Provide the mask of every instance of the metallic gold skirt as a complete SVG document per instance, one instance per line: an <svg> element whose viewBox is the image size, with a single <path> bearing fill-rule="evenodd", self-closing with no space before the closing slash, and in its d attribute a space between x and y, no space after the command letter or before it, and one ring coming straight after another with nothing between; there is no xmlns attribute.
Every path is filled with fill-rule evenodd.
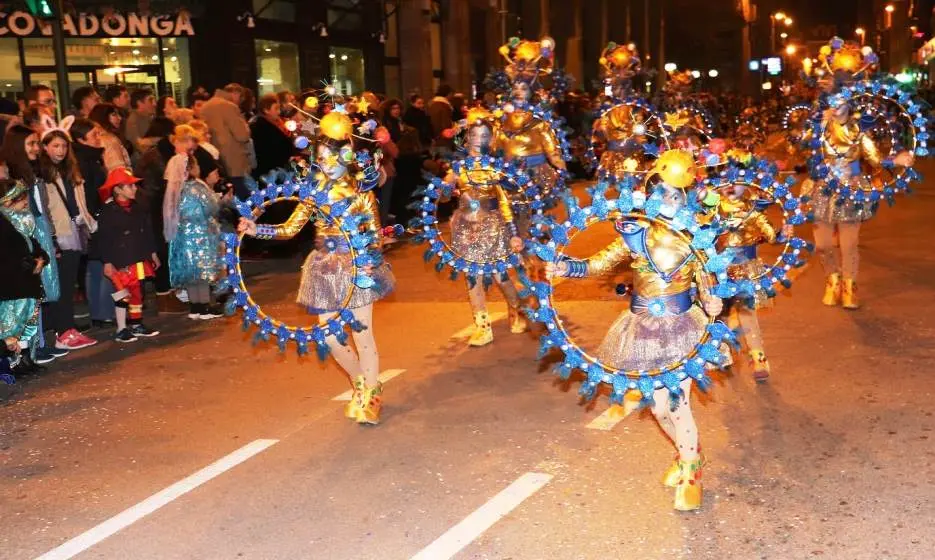
<svg viewBox="0 0 935 560"><path fill-rule="evenodd" d="M705 333L708 321L705 312L695 304L687 312L675 315L654 316L648 313L636 315L627 309L611 326L597 352L597 357L606 365L623 370L648 370L668 366L688 355L701 340Z"/></svg>
<svg viewBox="0 0 935 560"><path fill-rule="evenodd" d="M457 255L468 260L480 263L491 263L507 258L510 253L509 243L510 235L504 218L499 209L493 210L484 208L483 204L476 210L460 208L453 213L451 220L451 247Z"/></svg>
<svg viewBox="0 0 935 560"><path fill-rule="evenodd" d="M310 253L303 264L300 285L296 302L312 313L336 312L345 309L355 309L371 304L389 294L395 288L395 278L389 265L385 262L373 270L371 276L375 282L375 287L364 289L355 286L352 281L354 269L350 252L345 249L326 249L323 245L323 241L320 237L316 243L318 247Z"/></svg>

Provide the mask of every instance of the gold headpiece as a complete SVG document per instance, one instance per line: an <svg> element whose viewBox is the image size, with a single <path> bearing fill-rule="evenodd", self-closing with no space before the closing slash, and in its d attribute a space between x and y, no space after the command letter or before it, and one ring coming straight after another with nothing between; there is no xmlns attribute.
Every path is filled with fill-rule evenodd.
<svg viewBox="0 0 935 560"><path fill-rule="evenodd" d="M598 63L604 68L604 74L606 78L629 79L639 73L641 69L640 57L635 45L632 43L625 45L618 45L611 41L602 52Z"/></svg>
<svg viewBox="0 0 935 560"><path fill-rule="evenodd" d="M689 91L694 81L691 70L683 70L670 73L665 84L665 90L670 93L685 93Z"/></svg>
<svg viewBox="0 0 935 560"><path fill-rule="evenodd" d="M335 111L331 111L322 118L319 124L321 135L336 141L342 141L351 139L353 131L353 124L350 118L346 114Z"/></svg>
<svg viewBox="0 0 935 560"><path fill-rule="evenodd" d="M0 198L0 204L5 204L14 201L22 196L27 193L27 189L25 185L22 181L17 180L12 188Z"/></svg>
<svg viewBox="0 0 935 560"><path fill-rule="evenodd" d="M469 127L482 124L490 125L495 121L495 116L490 111L483 107L473 107L469 109L465 118L465 126L469 128Z"/></svg>
<svg viewBox="0 0 935 560"><path fill-rule="evenodd" d="M849 43L838 37L834 37L830 42L820 48L818 58L822 68L832 74L845 73L851 77L856 77L861 74L872 70L878 64L879 59L870 46L861 46L855 43Z"/></svg>
<svg viewBox="0 0 935 560"><path fill-rule="evenodd" d="M499 52L507 61L505 72L511 82L519 81L529 84L536 82L540 76L551 74L553 69L555 41L550 37L545 37L538 41L522 40L516 37L511 37L508 42L500 47Z"/></svg>

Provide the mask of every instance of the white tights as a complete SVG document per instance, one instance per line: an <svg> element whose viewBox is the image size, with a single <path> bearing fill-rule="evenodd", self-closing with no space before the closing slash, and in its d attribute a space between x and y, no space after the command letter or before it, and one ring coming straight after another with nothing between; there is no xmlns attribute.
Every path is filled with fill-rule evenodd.
<svg viewBox="0 0 935 560"><path fill-rule="evenodd" d="M679 384L683 392L674 411L671 407L671 398L668 389L659 389L654 392L654 404L652 408L652 413L660 426L677 448L679 459L684 460L693 460L699 457L699 440L697 427L690 406L691 379L686 379Z"/></svg>
<svg viewBox="0 0 935 560"><path fill-rule="evenodd" d="M469 284L468 290L469 298L473 312L479 312L485 310L486 306L486 297L484 287L479 279L472 288ZM512 308L517 308L519 304L519 298L516 288L511 280L508 278L505 280L496 282L509 306Z"/></svg>
<svg viewBox="0 0 935 560"><path fill-rule="evenodd" d="M859 260L858 246L860 226L860 222L834 224L816 221L813 226L814 238L817 252L826 275L840 273L845 279L857 280ZM834 238L835 227L837 227L840 249L835 247Z"/></svg>
<svg viewBox="0 0 935 560"><path fill-rule="evenodd" d="M733 329L739 328L749 350L763 350L763 340L756 310L748 307L738 301L728 319L728 325Z"/></svg>
<svg viewBox="0 0 935 560"><path fill-rule="evenodd" d="M372 319L373 305L369 305L351 310L356 320L368 328L360 332L352 332L352 338L357 351L349 345L343 345L333 338L329 337L327 343L335 360L353 381L362 374L368 386L375 386L379 381L379 355L373 332L373 323ZM326 313L319 316L319 322L323 324L335 317L338 313Z"/></svg>

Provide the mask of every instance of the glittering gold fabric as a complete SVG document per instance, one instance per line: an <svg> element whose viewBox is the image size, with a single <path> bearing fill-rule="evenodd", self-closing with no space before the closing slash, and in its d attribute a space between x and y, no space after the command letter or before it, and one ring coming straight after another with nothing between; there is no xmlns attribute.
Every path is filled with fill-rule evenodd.
<svg viewBox="0 0 935 560"><path fill-rule="evenodd" d="M703 337L707 324L707 317L702 309L696 305L683 314L657 317L647 314L635 314L627 310L613 323L597 351L597 356L602 363L618 369L635 370L646 370L665 367L688 355Z"/></svg>
<svg viewBox="0 0 935 560"><path fill-rule="evenodd" d="M517 110L508 115L496 128L492 149L494 151L502 150L505 161L513 161L519 159L526 160L526 170L538 186L543 196L548 196L556 185L559 177L557 170L566 168L556 134L549 125L528 111Z"/></svg>
<svg viewBox="0 0 935 560"><path fill-rule="evenodd" d="M324 246L329 238L316 239L316 249L310 253L303 264L300 285L296 302L314 313L338 311L343 308L352 309L366 306L380 299L391 292L395 286L395 278L387 262L374 269L371 275L376 284L373 288L362 289L352 285L353 267L350 254L346 249L330 250Z"/></svg>
<svg viewBox="0 0 935 560"><path fill-rule="evenodd" d="M350 197L354 198L350 212L367 214L372 217L367 226L374 230L379 230L381 226L379 219L379 208L373 191L359 193L355 181L349 175L331 183L329 190L329 203L334 203ZM299 233L306 223L314 216L316 232L321 236L342 236L339 225L328 220L321 214L315 211L315 206L310 203L303 202L298 204L288 220L282 224L275 226L274 239L281 240L290 239Z"/></svg>

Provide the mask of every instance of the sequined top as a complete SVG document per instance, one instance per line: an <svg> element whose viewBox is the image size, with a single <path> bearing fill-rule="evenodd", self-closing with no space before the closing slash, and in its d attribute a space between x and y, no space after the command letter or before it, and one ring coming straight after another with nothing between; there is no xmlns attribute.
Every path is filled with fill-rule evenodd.
<svg viewBox="0 0 935 560"><path fill-rule="evenodd" d="M553 167L560 169L566 168L555 133L547 123L528 111L522 110L516 110L505 117L496 128L493 150L502 150L506 160L536 156L544 156Z"/></svg>
<svg viewBox="0 0 935 560"><path fill-rule="evenodd" d="M633 294L647 298L652 298L683 293L691 288L693 280L697 280L700 286L706 290L709 285L705 274L700 274L701 270L690 245L667 226L642 219L630 219L616 223L616 229L622 235L604 249L587 260L589 274L596 275L607 273L624 260L629 259L634 281Z"/></svg>
<svg viewBox="0 0 935 560"><path fill-rule="evenodd" d="M835 165L847 165L852 162L860 160L867 163L877 169L882 166L882 157L878 148L872 139L867 135L861 132L858 122L852 118L842 124L831 118L826 118L826 124L822 140L822 149L825 156Z"/></svg>
<svg viewBox="0 0 935 560"><path fill-rule="evenodd" d="M368 227L377 231L381 229L378 204L373 191L359 192L356 180L348 175L331 182L328 193L328 199L331 204L349 198L354 198L350 208L350 213L369 215ZM298 234L308 221L314 216L316 229L319 236L324 237L344 237L339 225L325 218L321 213L316 211L316 205L310 202L303 202L298 204L286 222L274 226L273 239L281 240L290 239ZM318 180L326 180L319 173Z"/></svg>
<svg viewBox="0 0 935 560"><path fill-rule="evenodd" d="M450 183L456 183L461 195L460 201L462 205L471 200L476 200L482 204L489 200L496 200L500 211L505 221L512 222L514 218L509 198L499 183L501 175L495 171L488 169L480 169L474 170L462 169L456 177L451 174L445 179Z"/></svg>

